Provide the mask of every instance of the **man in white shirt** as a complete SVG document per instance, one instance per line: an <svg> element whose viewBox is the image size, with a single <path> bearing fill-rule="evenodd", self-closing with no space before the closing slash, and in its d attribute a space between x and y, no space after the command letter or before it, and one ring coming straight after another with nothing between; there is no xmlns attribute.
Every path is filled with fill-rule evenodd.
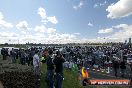
<svg viewBox="0 0 132 88"><path fill-rule="evenodd" d="M40 78L40 59L38 55L38 51L35 51L35 55L33 57L33 63L35 75L35 78L38 80L40 80L39 76Z"/></svg>

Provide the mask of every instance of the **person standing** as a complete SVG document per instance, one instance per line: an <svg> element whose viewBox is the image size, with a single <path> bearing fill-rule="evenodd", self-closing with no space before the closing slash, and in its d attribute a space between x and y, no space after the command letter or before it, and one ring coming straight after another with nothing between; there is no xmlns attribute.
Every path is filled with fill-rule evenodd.
<svg viewBox="0 0 132 88"><path fill-rule="evenodd" d="M54 79L53 81L54 76L54 72L53 69L54 71L54 66L52 60L53 62L52 54L53 56L53 51L50 49L49 48L48 55L46 57L47 70L45 79L47 83L47 87L50 88L54 88Z"/></svg>
<svg viewBox="0 0 132 88"><path fill-rule="evenodd" d="M129 65L130 67L130 72L131 76L130 74L130 79L132 79L132 60Z"/></svg>
<svg viewBox="0 0 132 88"><path fill-rule="evenodd" d="M31 63L32 66L33 64L33 57L35 54L35 48L31 48L31 50L29 54L29 59Z"/></svg>
<svg viewBox="0 0 132 88"><path fill-rule="evenodd" d="M40 59L38 55L38 51L36 49L35 54L33 57L33 63L35 75L35 79L38 80L40 80Z"/></svg>
<svg viewBox="0 0 132 88"><path fill-rule="evenodd" d="M115 74L116 78L117 76L117 75L119 68L119 62L117 56L116 58L113 62L113 66Z"/></svg>
<svg viewBox="0 0 132 88"><path fill-rule="evenodd" d="M1 55L3 56L3 60L5 60L5 48L2 48L1 51Z"/></svg>
<svg viewBox="0 0 132 88"><path fill-rule="evenodd" d="M28 51L29 50L25 50L24 54L25 56L25 64L29 66L30 64L29 56Z"/></svg>
<svg viewBox="0 0 132 88"><path fill-rule="evenodd" d="M55 88L62 88L62 82L64 77L63 74L63 64L65 61L64 57L63 57L59 51L57 51L56 54L55 59L53 61L54 65L55 63L56 69L55 70L56 74L56 78L54 79L56 79Z"/></svg>
<svg viewBox="0 0 132 88"><path fill-rule="evenodd" d="M124 60L120 63L121 75L122 79L124 76L124 75L126 68L125 61Z"/></svg>
<svg viewBox="0 0 132 88"><path fill-rule="evenodd" d="M16 63L16 53L14 49L12 47L12 50L10 54L11 54L12 62L12 63Z"/></svg>
<svg viewBox="0 0 132 88"><path fill-rule="evenodd" d="M25 56L24 51L22 48L20 51L20 64L24 65Z"/></svg>

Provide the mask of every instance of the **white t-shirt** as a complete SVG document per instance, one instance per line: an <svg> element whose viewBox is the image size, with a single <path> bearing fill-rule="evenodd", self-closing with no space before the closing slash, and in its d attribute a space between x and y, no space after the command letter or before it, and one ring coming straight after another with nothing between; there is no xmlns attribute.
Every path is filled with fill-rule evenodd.
<svg viewBox="0 0 132 88"><path fill-rule="evenodd" d="M33 63L34 67L35 67L39 66L40 60L38 55L36 53L33 57Z"/></svg>

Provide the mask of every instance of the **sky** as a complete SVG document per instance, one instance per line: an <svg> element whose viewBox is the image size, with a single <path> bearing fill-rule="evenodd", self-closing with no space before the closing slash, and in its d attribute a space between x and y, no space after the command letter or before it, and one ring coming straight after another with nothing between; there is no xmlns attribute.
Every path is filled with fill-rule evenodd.
<svg viewBox="0 0 132 88"><path fill-rule="evenodd" d="M7 43L16 44L35 43L46 43L44 44L52 43L56 44L61 43L61 44L66 43L70 43L101 42L122 42L132 37L132 0L0 0L0 44Z"/></svg>

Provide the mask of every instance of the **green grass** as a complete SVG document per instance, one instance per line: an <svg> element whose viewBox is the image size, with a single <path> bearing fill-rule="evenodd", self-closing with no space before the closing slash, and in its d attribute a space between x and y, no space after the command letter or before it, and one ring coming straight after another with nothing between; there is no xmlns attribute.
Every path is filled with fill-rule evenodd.
<svg viewBox="0 0 132 88"><path fill-rule="evenodd" d="M84 87L80 87L82 86L80 85L78 80L77 79L77 75L76 74L71 72L71 71L64 69L64 78L65 78L63 82L62 88L82 88ZM40 88L46 88L46 84L44 79L46 71L46 66L47 65L43 64L41 70L42 68L43 75L41 75L41 84Z"/></svg>

